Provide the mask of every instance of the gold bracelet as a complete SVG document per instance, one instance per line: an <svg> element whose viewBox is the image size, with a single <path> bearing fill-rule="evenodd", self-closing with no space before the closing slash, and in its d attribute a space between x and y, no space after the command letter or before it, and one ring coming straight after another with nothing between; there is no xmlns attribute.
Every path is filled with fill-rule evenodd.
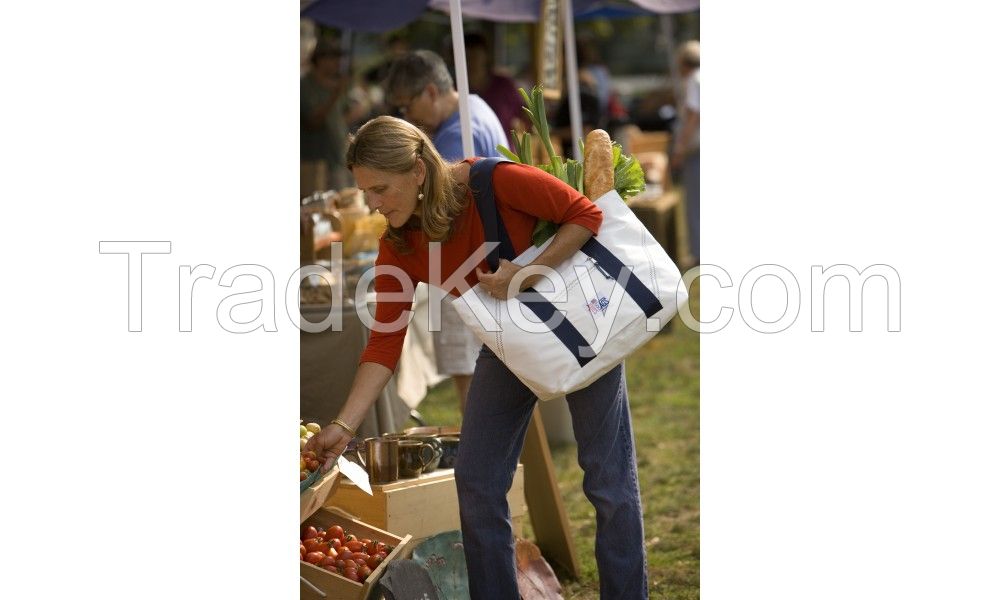
<svg viewBox="0 0 1000 600"><path fill-rule="evenodd" d="M357 432L351 427L346 423L340 419L334 419L330 424L336 425L342 428L346 431L351 434L352 438L357 436Z"/></svg>

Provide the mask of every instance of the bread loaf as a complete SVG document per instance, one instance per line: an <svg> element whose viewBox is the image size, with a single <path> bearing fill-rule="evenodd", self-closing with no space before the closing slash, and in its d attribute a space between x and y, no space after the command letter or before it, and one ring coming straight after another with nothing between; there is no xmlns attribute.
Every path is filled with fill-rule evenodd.
<svg viewBox="0 0 1000 600"><path fill-rule="evenodd" d="M614 189L614 176L612 142L608 133L601 129L596 129L588 133L585 139L584 150L584 187L585 195L590 199L595 201L606 193Z"/></svg>

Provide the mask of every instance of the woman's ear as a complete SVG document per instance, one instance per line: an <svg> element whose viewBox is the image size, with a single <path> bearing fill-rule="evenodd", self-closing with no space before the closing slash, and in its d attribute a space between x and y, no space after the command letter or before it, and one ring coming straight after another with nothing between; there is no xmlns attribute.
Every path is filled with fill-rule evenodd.
<svg viewBox="0 0 1000 600"><path fill-rule="evenodd" d="M415 168L414 172L417 182L418 187L422 187L425 181L427 173L427 169L426 164L422 157L415 160Z"/></svg>

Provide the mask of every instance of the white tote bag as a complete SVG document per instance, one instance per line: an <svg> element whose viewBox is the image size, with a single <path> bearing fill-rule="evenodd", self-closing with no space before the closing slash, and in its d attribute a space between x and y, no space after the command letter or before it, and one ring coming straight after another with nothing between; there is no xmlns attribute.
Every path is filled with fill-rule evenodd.
<svg viewBox="0 0 1000 600"><path fill-rule="evenodd" d="M689 295L675 264L614 190L594 202L603 210L603 221L597 236L589 240L582 249L556 269L558 276L507 300L496 300L477 285L452 303L464 322L539 399L548 400L584 388L618 364L662 329L686 302ZM512 247L496 208L491 175L499 159L481 159L473 165L471 183L488 240L501 242L488 258L491 269L496 270L501 257L523 266L534 260L552 240L512 258Z"/></svg>

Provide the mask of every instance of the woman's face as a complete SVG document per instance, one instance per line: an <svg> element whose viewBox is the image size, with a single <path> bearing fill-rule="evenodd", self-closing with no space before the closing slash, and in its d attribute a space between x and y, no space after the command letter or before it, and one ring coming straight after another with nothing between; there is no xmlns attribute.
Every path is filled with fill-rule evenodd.
<svg viewBox="0 0 1000 600"><path fill-rule="evenodd" d="M422 160L418 160L413 170L404 174L393 173L361 166L355 166L352 171L358 187L364 192L366 202L371 210L376 210L386 217L391 227L399 228L406 224L415 211L418 202L417 196L424 182L425 170Z"/></svg>

